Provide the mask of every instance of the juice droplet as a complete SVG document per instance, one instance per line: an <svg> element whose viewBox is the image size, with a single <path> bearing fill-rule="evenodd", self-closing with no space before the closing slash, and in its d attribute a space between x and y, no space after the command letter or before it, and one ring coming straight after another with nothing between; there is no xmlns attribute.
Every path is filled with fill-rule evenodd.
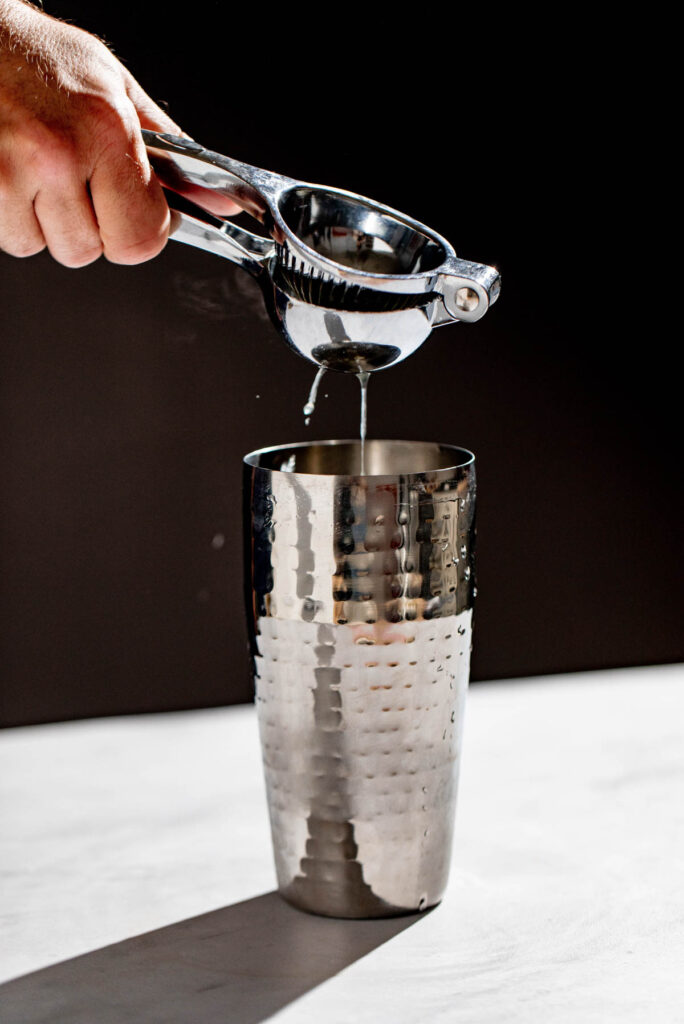
<svg viewBox="0 0 684 1024"><path fill-rule="evenodd" d="M360 430L361 449L360 454L361 465L360 469L361 475L365 475L365 444L367 432L367 393L368 383L370 375L368 371L363 371L356 375L360 383L361 391Z"/></svg>
<svg viewBox="0 0 684 1024"><path fill-rule="evenodd" d="M315 377L306 403L303 408L303 413L305 417L305 425L309 425L311 417L315 409L318 389L321 380L326 371L326 367L320 367L317 372Z"/></svg>

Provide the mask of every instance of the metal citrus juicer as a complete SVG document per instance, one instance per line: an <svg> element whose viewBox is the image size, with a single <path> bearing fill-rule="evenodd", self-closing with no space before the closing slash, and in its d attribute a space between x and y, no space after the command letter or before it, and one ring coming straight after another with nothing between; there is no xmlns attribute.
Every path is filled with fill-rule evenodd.
<svg viewBox="0 0 684 1024"><path fill-rule="evenodd" d="M188 199L199 208L195 216L177 210L172 238L232 260L260 282L270 317L288 344L299 354L322 368L358 374L387 368L411 355L437 326L458 321L474 322L482 317L498 295L501 277L495 268L459 259L449 242L427 226L395 210L360 195L335 188L301 182L210 151L190 140L144 129L143 136L151 163L163 187ZM220 215L222 198L229 198L264 226L266 237L243 229Z"/></svg>

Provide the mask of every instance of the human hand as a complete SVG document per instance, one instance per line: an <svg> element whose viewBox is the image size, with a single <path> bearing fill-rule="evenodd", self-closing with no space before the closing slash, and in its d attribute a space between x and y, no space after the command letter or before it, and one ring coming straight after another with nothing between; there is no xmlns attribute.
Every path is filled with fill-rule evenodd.
<svg viewBox="0 0 684 1024"><path fill-rule="evenodd" d="M54 19L19 0L0 0L0 248L15 256L31 256L46 247L57 261L69 267L86 266L102 254L113 263L136 264L157 256L167 241L170 225L170 213L160 185L150 167L140 132L141 127L182 135L181 129L159 108L100 40L80 29Z"/></svg>

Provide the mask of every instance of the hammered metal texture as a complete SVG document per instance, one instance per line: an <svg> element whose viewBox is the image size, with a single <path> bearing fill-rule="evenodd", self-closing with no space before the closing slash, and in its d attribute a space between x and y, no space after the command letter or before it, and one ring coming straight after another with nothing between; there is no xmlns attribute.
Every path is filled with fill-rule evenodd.
<svg viewBox="0 0 684 1024"><path fill-rule="evenodd" d="M465 696L468 680L474 588L473 567L475 477L473 465L391 475L393 442L371 442L381 474L370 476L300 472L302 449L288 448L280 462L271 453L262 460L285 469L246 465L248 564L256 697L279 890L289 901L308 911L342 917L373 917L420 910L439 902L446 884L450 859ZM430 446L410 445L413 465L420 467Z"/></svg>

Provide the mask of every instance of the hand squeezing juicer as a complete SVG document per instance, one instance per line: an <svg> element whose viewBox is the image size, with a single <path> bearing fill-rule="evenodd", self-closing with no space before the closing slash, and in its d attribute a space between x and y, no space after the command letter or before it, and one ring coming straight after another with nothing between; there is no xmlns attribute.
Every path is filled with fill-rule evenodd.
<svg viewBox="0 0 684 1024"><path fill-rule="evenodd" d="M299 354L325 369L356 373L384 369L406 358L420 346L434 327L459 320L472 322L481 318L499 294L500 278L497 269L459 259L448 241L422 223L363 196L327 186L308 184L209 151L190 139L144 130L143 136L153 168L164 187L188 199L199 208L197 217L178 211L173 238L231 260L252 274L260 283L271 318L289 345ZM268 237L249 232L220 216L222 196L232 200L263 225Z"/></svg>

